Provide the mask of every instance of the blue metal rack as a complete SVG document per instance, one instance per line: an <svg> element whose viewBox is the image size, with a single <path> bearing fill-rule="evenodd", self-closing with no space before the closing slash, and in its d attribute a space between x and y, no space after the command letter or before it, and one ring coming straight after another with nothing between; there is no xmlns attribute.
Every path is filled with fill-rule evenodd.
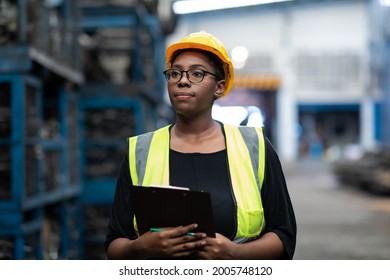
<svg viewBox="0 0 390 280"><path fill-rule="evenodd" d="M10 1L17 9L18 32L16 37L10 36L10 40L0 48L0 174L1 178L0 187L0 259L44 259L48 258L75 259L80 258L80 209L78 200L81 192L81 177L79 173L79 157L78 152L80 139L77 126L69 122L72 117L77 116L77 95L74 85L81 82L83 78L78 69L78 45L74 44L77 39L74 26L77 22L74 11L75 1L67 0L55 7L49 7L42 0L35 3L28 1L18 1L18 5ZM56 15L60 22L58 26L49 25L49 15ZM60 29L64 31L53 42L51 35L56 33ZM57 43L63 46L60 50Z"/></svg>
<svg viewBox="0 0 390 280"><path fill-rule="evenodd" d="M77 226L71 229L69 218L72 212L76 224L77 217L73 206L69 206L71 201L75 201L81 192L80 179L71 179L69 171L71 167L69 155L75 154L70 140L65 137L69 132L69 128L66 122L66 115L78 112L69 110L69 102L60 102L61 99L69 98L73 93L64 91L60 92L58 100L58 120L60 124L59 139L50 139L44 135L45 120L44 116L45 110L44 106L42 82L32 75L20 74L0 75L1 98L2 102L1 110L3 115L8 112L7 117L2 118L0 134L0 144L4 152L1 157L2 168L1 172L3 180L1 184L0 213L0 241L3 237L13 244L13 250L9 257L17 259L34 258L40 259L45 258L42 241L42 230L45 222L47 222L45 212L48 207L61 209L59 219L62 224L61 233L63 237L61 245L62 251L61 258L69 258L71 249L67 247L70 242L70 231L77 231ZM34 249L34 255L29 256L26 248L28 241L33 236L34 240L29 246ZM72 168L77 168L74 162ZM73 255L74 259L79 255Z"/></svg>
<svg viewBox="0 0 390 280"><path fill-rule="evenodd" d="M163 103L164 78L161 73L164 68L164 38L166 34L156 13L150 12L143 1L137 1L132 6L98 5L86 6L93 1L6 1L18 11L13 24L19 27L15 34L11 27L8 42L0 47L0 178L0 259L56 259L105 258L103 243L108 219L109 209L113 198L119 165L126 152L126 137L155 129L157 124L157 107ZM85 55L89 55L90 47L83 45L84 54L79 44L80 32L87 36L106 34L109 40L114 29L127 30L130 36L121 42L131 47L121 50L116 43L104 49L102 44L97 46L97 51L123 53L131 63L125 71L125 82L119 83L112 80L110 69L102 69L107 80L91 79L87 75ZM90 62L97 63L93 53Z"/></svg>
<svg viewBox="0 0 390 280"><path fill-rule="evenodd" d="M40 231L43 212L38 210L25 216L23 212L32 211L38 205L42 204L41 192L42 186L42 182L38 178L38 171L41 167L40 161L34 153L34 143L37 139L37 135L33 135L33 127L39 124L40 117L38 113L41 107L39 102L41 93L41 86L38 80L28 76L18 75L2 75L0 78L0 84L3 90L1 94L6 96L1 98L8 100L9 104L3 104L2 111L9 110L9 114L6 123L2 123L1 143L5 151L8 152L7 158L2 160L2 164L7 166L6 170L2 170L3 175L9 179L1 184L2 196L0 207L0 236L13 236L15 244L14 256L18 259L24 258L25 236L34 234ZM34 162L34 170L31 170L24 156L28 152L30 156L29 160ZM25 181L27 171L31 171L30 178L35 175L37 180ZM28 85L36 90L27 94L25 90ZM38 249L35 253L36 258L41 258L43 253ZM29 115L25 109L27 107L31 108L30 112L35 111L35 116ZM28 99L32 103L26 104ZM29 118L29 125L27 125L27 118Z"/></svg>
<svg viewBox="0 0 390 280"><path fill-rule="evenodd" d="M106 229L108 223L109 209L113 200L119 166L127 151L127 137L156 128L156 114L155 105L149 101L139 96L125 96L118 94L118 86L106 85L99 88L92 87L93 96L86 93L90 88L86 85L81 92L81 99L79 103L79 108L82 115L80 119L80 126L82 133L81 150L81 167L83 190L80 200L83 210L83 221L84 253L83 258L90 259L99 259L106 258L103 245L105 239ZM136 87L132 87L133 93Z"/></svg>
<svg viewBox="0 0 390 280"><path fill-rule="evenodd" d="M84 113L83 120L81 124L84 135L82 143L82 169L83 175L83 193L81 199L85 204L104 204L111 203L113 198L113 189L115 185L118 168L122 158L126 152L126 135L128 136L140 133L145 130L144 126L145 114L144 109L145 105L140 98L126 98L99 97L91 99L83 99L80 103L81 109ZM86 118L93 118L93 116L101 118L98 126L90 125L86 127ZM110 159L111 167L104 165L102 161ZM115 118L110 118L110 114L115 114ZM93 152L97 152L99 155L94 157ZM116 119L121 116L123 120ZM121 124L113 124L121 121ZM97 135L92 134L97 133Z"/></svg>
<svg viewBox="0 0 390 280"><path fill-rule="evenodd" d="M113 200L120 163L127 152L127 137L155 129L157 125L157 106L163 103L164 85L165 81L162 72L164 68L164 34L157 16L148 12L142 4L134 4L133 6L97 5L82 7L81 29L93 40L103 40L93 51L102 56L114 53L130 63L125 70L121 69L122 82L113 81L111 75L100 75L103 79L90 81L87 77L85 84L81 87L79 107L81 113L80 126L82 138L81 145L81 166L83 190L81 197L83 215L84 259L105 259L104 244L111 204ZM119 34L122 44L117 42L114 34ZM106 73L110 74L118 69L106 69ZM106 65L100 65L103 70Z"/></svg>

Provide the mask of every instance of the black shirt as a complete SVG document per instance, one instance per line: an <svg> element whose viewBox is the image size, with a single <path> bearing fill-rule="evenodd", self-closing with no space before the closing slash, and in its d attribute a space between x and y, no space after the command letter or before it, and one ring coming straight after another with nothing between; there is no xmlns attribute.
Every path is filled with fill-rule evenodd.
<svg viewBox="0 0 390 280"><path fill-rule="evenodd" d="M233 239L236 231L236 215L228 169L227 154L227 149L210 154L192 153L181 153L170 149L170 185L188 187L193 190L209 191L211 195L216 231L228 238ZM262 233L273 232L279 236L284 246L284 259L292 259L294 254L296 242L296 223L293 209L281 165L278 156L267 138L265 142L266 159L265 174L261 194L265 218L265 228ZM126 155L121 163L114 200L111 210L111 214L106 239L106 249L113 240L120 237L132 239L137 238L133 225L133 214L129 189L132 184L129 171L128 156Z"/></svg>
<svg viewBox="0 0 390 280"><path fill-rule="evenodd" d="M214 222L217 232L233 240L236 232L236 216L232 190L230 182L227 161L227 149L221 151L207 154L197 153L181 153L176 151L170 150L170 179L171 185L178 186L187 187L191 190L209 192L211 196L212 206L214 218Z"/></svg>

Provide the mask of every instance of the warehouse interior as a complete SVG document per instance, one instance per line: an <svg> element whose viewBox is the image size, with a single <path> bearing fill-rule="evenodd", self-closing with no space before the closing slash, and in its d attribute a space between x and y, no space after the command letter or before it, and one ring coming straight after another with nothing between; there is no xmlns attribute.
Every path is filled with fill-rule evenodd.
<svg viewBox="0 0 390 280"><path fill-rule="evenodd" d="M390 194L390 131L387 125L390 121L390 0L309 0L265 1L245 7L232 7L211 11L179 11L179 1L161 0L0 0L0 259L105 259L104 242L110 206L114 195L117 174L120 163L127 150L127 137L153 130L174 121L174 115L166 96L166 82L162 72L165 68L165 49L168 44L179 40L187 34L204 29L225 42L228 52L239 54L234 61L236 75L231 94L215 103L215 118L240 125L264 126L282 161L291 164L307 159L329 163L341 181L362 186L372 191L386 195Z"/></svg>

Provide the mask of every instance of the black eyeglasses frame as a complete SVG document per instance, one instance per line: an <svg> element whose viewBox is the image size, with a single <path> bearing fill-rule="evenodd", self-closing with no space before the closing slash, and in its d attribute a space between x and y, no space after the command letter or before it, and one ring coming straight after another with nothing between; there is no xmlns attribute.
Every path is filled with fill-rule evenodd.
<svg viewBox="0 0 390 280"><path fill-rule="evenodd" d="M218 78L219 77L215 74L205 70L199 69L177 70L179 69L168 69L164 71L163 72L163 73L166 79L169 83L176 83L180 82L183 76L183 72L187 74L186 75L187 80L194 84L201 83L203 80L205 76L205 74L208 74L213 76L216 78ZM197 82L195 82L191 81L189 73L188 72L190 71L199 71L203 72L203 76L201 80ZM174 82L173 82L168 79L167 72L169 72L170 71L175 71L179 73L180 73L180 77L178 81Z"/></svg>

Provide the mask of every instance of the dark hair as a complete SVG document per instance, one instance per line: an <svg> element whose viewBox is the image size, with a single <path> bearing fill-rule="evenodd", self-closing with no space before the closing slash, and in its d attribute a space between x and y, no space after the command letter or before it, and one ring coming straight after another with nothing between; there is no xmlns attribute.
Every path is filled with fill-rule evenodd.
<svg viewBox="0 0 390 280"><path fill-rule="evenodd" d="M187 51L193 51L201 53L207 56L207 57L211 63L214 67L217 80L221 80L225 79L225 74L223 61L216 55L213 53L206 51L194 48L191 48L187 49L180 49L174 52L172 56L171 62L171 66L179 54L180 54Z"/></svg>

